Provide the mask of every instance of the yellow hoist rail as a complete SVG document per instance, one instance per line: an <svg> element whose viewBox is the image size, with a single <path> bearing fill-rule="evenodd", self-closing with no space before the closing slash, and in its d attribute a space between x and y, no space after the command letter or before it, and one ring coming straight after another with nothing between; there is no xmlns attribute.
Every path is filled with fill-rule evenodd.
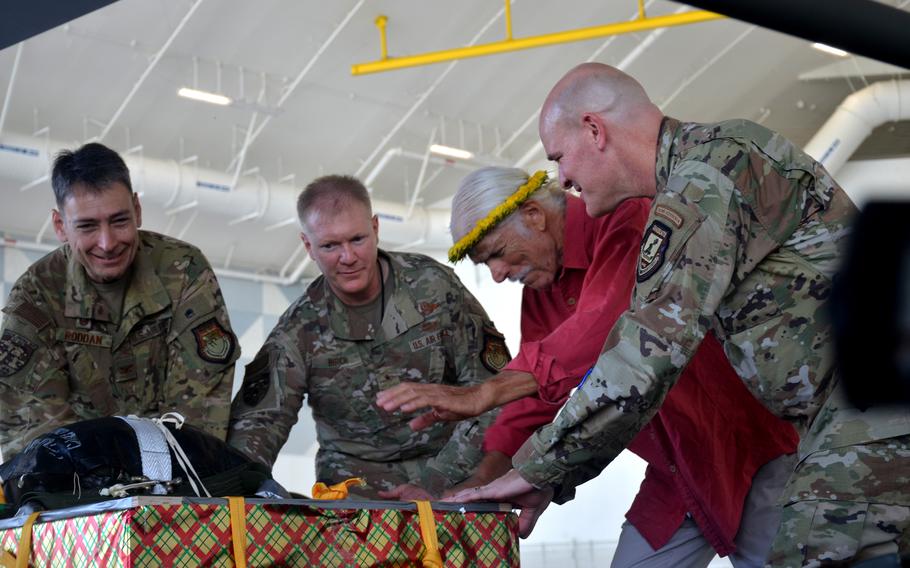
<svg viewBox="0 0 910 568"><path fill-rule="evenodd" d="M501 41L467 47L458 48L400 57L389 57L387 45L387 17L383 15L377 16L375 23L380 33L380 44L381 58L377 61L353 64L351 68L352 75L361 75L410 67L426 65L465 58L476 57L592 39L609 36L667 27L686 25L724 18L721 14L700 10L662 16L650 17L645 15L644 0L638 0L638 18L630 21L522 38L513 38L512 29L510 0L505 0L506 39Z"/></svg>

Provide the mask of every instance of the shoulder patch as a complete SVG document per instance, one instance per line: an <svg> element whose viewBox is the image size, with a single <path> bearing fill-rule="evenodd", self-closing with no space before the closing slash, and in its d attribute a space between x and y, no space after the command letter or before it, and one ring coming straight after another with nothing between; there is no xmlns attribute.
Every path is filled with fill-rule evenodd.
<svg viewBox="0 0 910 568"><path fill-rule="evenodd" d="M26 338L10 330L5 330L0 338L0 377L9 377L16 374L24 368L34 353L38 346L34 343Z"/></svg>
<svg viewBox="0 0 910 568"><path fill-rule="evenodd" d="M222 364L228 362L235 349L235 341L232 333L226 331L215 318L211 318L192 329L197 345L197 352L202 359L209 362Z"/></svg>
<svg viewBox="0 0 910 568"><path fill-rule="evenodd" d="M39 331L53 322L51 318L34 305L30 303L24 302L16 305L11 308L8 313L15 315L32 324Z"/></svg>
<svg viewBox="0 0 910 568"><path fill-rule="evenodd" d="M256 407L265 397L268 393L271 383L271 375L269 371L269 363L270 357L258 357L246 366L244 378L240 393L245 404L250 407Z"/></svg>
<svg viewBox="0 0 910 568"><path fill-rule="evenodd" d="M655 216L657 216L667 220L671 223L678 229L682 227L684 221L683 216L678 213L671 208L664 205L656 205L654 209Z"/></svg>
<svg viewBox="0 0 910 568"><path fill-rule="evenodd" d="M481 362L488 370L494 373L498 373L510 362L511 358L503 337L498 331L484 327L484 346L481 355Z"/></svg>
<svg viewBox="0 0 910 568"><path fill-rule="evenodd" d="M660 221L654 219L648 227L643 236L637 270L637 282L641 283L646 281L658 271L665 261L666 251L669 245L672 231L669 227Z"/></svg>

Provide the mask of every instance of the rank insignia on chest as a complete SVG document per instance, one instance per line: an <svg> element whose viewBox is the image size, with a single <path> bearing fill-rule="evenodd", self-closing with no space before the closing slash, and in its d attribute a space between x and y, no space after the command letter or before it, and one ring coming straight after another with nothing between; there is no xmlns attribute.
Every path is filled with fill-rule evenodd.
<svg viewBox="0 0 910 568"><path fill-rule="evenodd" d="M655 220L649 225L643 236L637 270L637 282L642 283L649 279L663 265L672 234L672 230L662 222Z"/></svg>
<svg viewBox="0 0 910 568"><path fill-rule="evenodd" d="M26 338L14 332L8 330L3 332L2 337L0 337L0 377L8 377L17 373L23 369L38 346Z"/></svg>
<svg viewBox="0 0 910 568"><path fill-rule="evenodd" d="M485 333L484 338L484 347L481 356L481 360L484 366L493 373L497 373L505 367L511 359L503 337L489 333Z"/></svg>
<svg viewBox="0 0 910 568"><path fill-rule="evenodd" d="M231 333L225 330L215 318L212 318L192 329L197 345L197 351L199 355L203 360L214 363L226 363L230 358L234 350L234 339Z"/></svg>

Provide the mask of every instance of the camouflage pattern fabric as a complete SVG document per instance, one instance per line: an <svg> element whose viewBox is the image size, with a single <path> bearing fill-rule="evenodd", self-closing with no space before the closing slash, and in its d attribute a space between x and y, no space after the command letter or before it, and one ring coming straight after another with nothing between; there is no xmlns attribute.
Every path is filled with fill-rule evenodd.
<svg viewBox="0 0 910 568"><path fill-rule="evenodd" d="M331 485L353 476L364 477L370 487L356 490L360 496L374 497L376 491L404 483L416 484L436 494L468 477L482 456L481 443L485 429L495 417L494 413L452 424L440 424L416 433L407 424L415 414L389 413L375 405L376 393L405 381L468 385L483 382L510 360L503 340L475 298L460 283L452 270L423 255L379 252L391 268L392 292L379 330L357 324L354 314L333 293L323 277L318 278L282 317L253 361L246 368L243 386L233 402L228 442L253 458L272 466L298 415L305 395L313 411L318 437L317 479Z"/></svg>
<svg viewBox="0 0 910 568"><path fill-rule="evenodd" d="M791 422L801 434L800 456L910 434L910 413L900 409L862 412L845 406L837 388L826 305L831 282L855 207L822 166L782 137L754 123L740 120L704 125L665 119L659 136L656 167L657 193L642 241L636 287L629 310L618 319L589 378L563 408L554 423L538 431L516 455L513 462L525 479L537 486L551 485L561 488L560 501L569 497L575 486L597 475L650 419L707 332L712 329L723 343L728 359L752 393L775 414ZM797 490L805 470L797 470L784 494L788 503L801 500ZM857 484L854 491L868 501L877 501L881 488ZM866 464L874 472L879 464L874 459ZM868 457L857 452L857 461Z"/></svg>
<svg viewBox="0 0 910 568"><path fill-rule="evenodd" d="M846 560L859 561L910 550L910 470L906 467L910 456L910 437L904 436L885 441L815 452L800 463L792 485L793 499L784 509L779 535L768 561L771 566L836 565Z"/></svg>
<svg viewBox="0 0 910 568"><path fill-rule="evenodd" d="M820 500L794 503L784 508L780 532L788 537L776 541L767 561L767 566L786 568L854 565L859 562L887 557L893 558L892 563L887 565L900 566L899 554L910 549L910 507L862 502Z"/></svg>
<svg viewBox="0 0 910 568"><path fill-rule="evenodd" d="M17 281L7 301L0 340L0 447L6 460L22 449L31 439L67 423L113 415L157 416L170 411L180 412L192 424L222 439L226 438L234 363L240 353L214 272L199 250L181 241L147 231L139 231L140 242L118 324L112 321L110 310L66 245L33 264Z"/></svg>

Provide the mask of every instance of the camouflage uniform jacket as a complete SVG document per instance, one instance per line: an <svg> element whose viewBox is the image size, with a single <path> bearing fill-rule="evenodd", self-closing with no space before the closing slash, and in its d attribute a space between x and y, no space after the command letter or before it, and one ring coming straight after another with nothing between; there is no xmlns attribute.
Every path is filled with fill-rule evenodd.
<svg viewBox="0 0 910 568"><path fill-rule="evenodd" d="M18 279L6 303L0 346L0 442L5 460L20 450L34 437L66 423L105 416L134 414L149 417L176 410L191 423L225 440L234 364L240 350L231 328L217 279L201 251L183 242L151 232L139 231L139 245L128 286L124 292L121 322L114 324L108 307L66 245L37 261Z"/></svg>
<svg viewBox="0 0 910 568"><path fill-rule="evenodd" d="M306 394L316 423L319 452L317 456L317 480L329 482L341 482L339 471L355 471L343 463L347 456L372 463L398 462L417 458L424 479L410 481L433 491L448 487L468 477L482 456L481 445L485 430L495 416L490 413L454 424L441 424L416 433L407 424L412 415L382 411L374 402L378 392L405 381L471 385L485 380L510 360L503 340L476 299L463 286L451 270L422 254L379 253L391 265L395 291L387 301L381 328L373 335L354 336L350 321L351 313L333 293L324 277L317 278L283 315L254 360L247 365L242 389L234 399L228 443L268 465L272 465L295 423Z"/></svg>
<svg viewBox="0 0 910 568"><path fill-rule="evenodd" d="M659 135L656 166L657 188L641 245L636 284L629 310L618 319L590 376L561 411L554 423L538 431L515 456L514 463L524 478L535 485L561 486L566 491L599 473L652 417L709 329L716 332L731 363L750 391L775 414L790 421L802 436L800 455L910 433L908 412L876 413L843 408L834 370L826 298L855 207L823 167L784 138L756 124L739 119L706 126L665 118Z"/></svg>

